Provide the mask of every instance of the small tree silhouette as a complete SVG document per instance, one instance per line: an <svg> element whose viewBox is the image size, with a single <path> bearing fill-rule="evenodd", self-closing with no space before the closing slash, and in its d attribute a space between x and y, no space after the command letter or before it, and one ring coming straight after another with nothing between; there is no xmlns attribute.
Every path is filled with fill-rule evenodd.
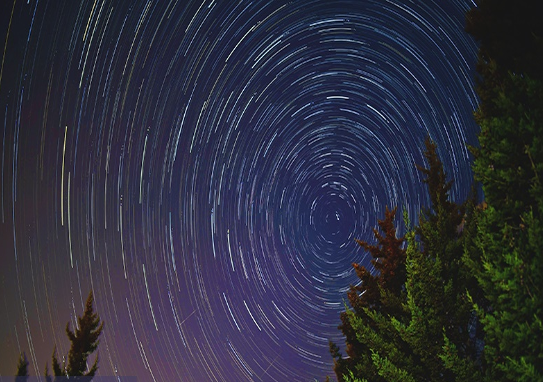
<svg viewBox="0 0 543 382"><path fill-rule="evenodd" d="M53 353L52 360L53 371L55 376L78 377L87 377L92 378L97 371L99 358L97 356L92 366L88 370L87 363L88 358L97 348L99 343L98 339L103 329L103 323L98 315L93 309L93 304L94 298L91 290L86 302L86 308L83 316L78 317L78 325L73 332L68 321L66 328L66 332L71 343L71 347L68 354L68 363L61 366L56 357L56 347Z"/></svg>
<svg viewBox="0 0 543 382"><path fill-rule="evenodd" d="M18 382L24 382L28 380L28 360L27 360L25 352L21 352L19 356L18 362L17 365L17 371L15 381Z"/></svg>

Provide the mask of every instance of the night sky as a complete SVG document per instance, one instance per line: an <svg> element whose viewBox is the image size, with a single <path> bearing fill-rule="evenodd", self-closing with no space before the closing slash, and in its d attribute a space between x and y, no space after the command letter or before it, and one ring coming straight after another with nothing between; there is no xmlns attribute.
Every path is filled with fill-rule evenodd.
<svg viewBox="0 0 543 382"><path fill-rule="evenodd" d="M428 135L436 142L447 173L456 178L451 197L463 201L471 184L470 157L464 143L476 143L474 73L477 45L464 31L464 13L475 4L468 0L238 1L3 0L0 11L0 135L2 144L0 191L0 375L14 375L19 351L26 350L30 374L42 373L56 343L59 355L70 349L64 326L83 313L83 304L91 288L95 295L95 308L106 323L99 347L100 361L98 375L134 375L141 381L307 381L333 374L327 340L342 341L337 327L349 284L358 281L351 265L354 261L368 265L369 258L353 239L372 240L372 229L388 207L406 208L413 222L429 200L415 164L423 164L424 139Z"/></svg>

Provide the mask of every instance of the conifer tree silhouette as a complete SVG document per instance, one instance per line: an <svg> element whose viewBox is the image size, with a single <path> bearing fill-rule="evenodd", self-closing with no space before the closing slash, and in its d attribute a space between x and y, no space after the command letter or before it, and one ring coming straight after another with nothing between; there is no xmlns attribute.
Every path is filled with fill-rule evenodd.
<svg viewBox="0 0 543 382"><path fill-rule="evenodd" d="M21 352L19 356L19 357L17 365L17 371L15 381L18 382L23 382L27 381L28 377L28 360L27 360L25 352Z"/></svg>
<svg viewBox="0 0 543 382"><path fill-rule="evenodd" d="M78 317L78 325L73 332L68 321L66 328L66 332L71 343L67 359L67 364L65 363L61 366L56 357L56 347L52 356L52 363L53 371L55 376L79 377L93 377L98 369L98 356L96 357L92 367L88 368L87 363L88 357L97 349L99 342L99 337L103 329L103 323L97 313L94 312L93 306L94 298L91 290L87 299L85 311L83 316Z"/></svg>

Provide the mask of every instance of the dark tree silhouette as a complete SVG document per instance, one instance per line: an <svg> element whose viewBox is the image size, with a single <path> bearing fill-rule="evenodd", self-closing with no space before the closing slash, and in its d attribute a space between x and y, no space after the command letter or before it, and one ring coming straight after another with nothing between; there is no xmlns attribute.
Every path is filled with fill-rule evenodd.
<svg viewBox="0 0 543 382"><path fill-rule="evenodd" d="M27 381L28 377L28 360L27 360L25 352L21 352L18 359L16 376L15 381L18 382L22 382Z"/></svg>
<svg viewBox="0 0 543 382"><path fill-rule="evenodd" d="M57 352L56 351L56 345L55 347L52 354L52 361L53 375L58 377L66 375L65 374L65 368L63 364L62 368L56 357Z"/></svg>
<svg viewBox="0 0 543 382"><path fill-rule="evenodd" d="M44 373L45 381L48 382L52 382L52 379L50 373L49 375L49 370L47 362L46 364Z"/></svg>
<svg viewBox="0 0 543 382"><path fill-rule="evenodd" d="M495 101L504 90L503 85L510 73L523 74L539 81L543 80L543 71L540 66L543 61L543 24L541 20L540 0L518 0L513 4L507 0L477 0L477 6L468 11L466 15L466 31L472 35L479 43L477 70L479 75L477 92L480 98L478 114L489 118L500 113L500 108L495 105Z"/></svg>
<svg viewBox="0 0 543 382"><path fill-rule="evenodd" d="M55 376L76 376L93 377L98 369L98 356L96 357L92 367L88 368L87 363L88 357L97 349L99 342L99 337L103 329L103 323L97 313L94 312L93 307L94 298L91 290L87 299L85 311L83 316L78 317L78 327L72 332L68 321L66 328L66 332L71 343L71 346L68 355L67 364L60 365L56 357L56 348L53 353L52 358L53 371Z"/></svg>

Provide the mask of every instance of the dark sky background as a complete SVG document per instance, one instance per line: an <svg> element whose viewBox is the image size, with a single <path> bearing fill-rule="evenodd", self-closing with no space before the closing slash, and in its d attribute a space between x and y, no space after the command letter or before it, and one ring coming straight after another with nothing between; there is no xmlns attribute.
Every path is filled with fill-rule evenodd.
<svg viewBox="0 0 543 382"><path fill-rule="evenodd" d="M428 200L415 163L423 164L424 138L428 135L437 142L447 173L456 179L452 198L464 199L471 184L470 159L464 142L476 143L474 76L476 44L464 31L464 14L474 3L465 0L227 1L5 0L0 11L0 135L2 144L0 191L0 376L14 375L18 351L26 350L30 374L42 373L55 345L61 355L70 348L63 328L81 314L89 290L95 291L95 308L106 323L99 347L101 375L136 375L139 381L309 381L332 373L328 339L342 343L337 327L349 284L357 281L351 262L368 263L368 257L353 239L372 240L371 229L384 214L385 206L406 208L413 221Z"/></svg>

